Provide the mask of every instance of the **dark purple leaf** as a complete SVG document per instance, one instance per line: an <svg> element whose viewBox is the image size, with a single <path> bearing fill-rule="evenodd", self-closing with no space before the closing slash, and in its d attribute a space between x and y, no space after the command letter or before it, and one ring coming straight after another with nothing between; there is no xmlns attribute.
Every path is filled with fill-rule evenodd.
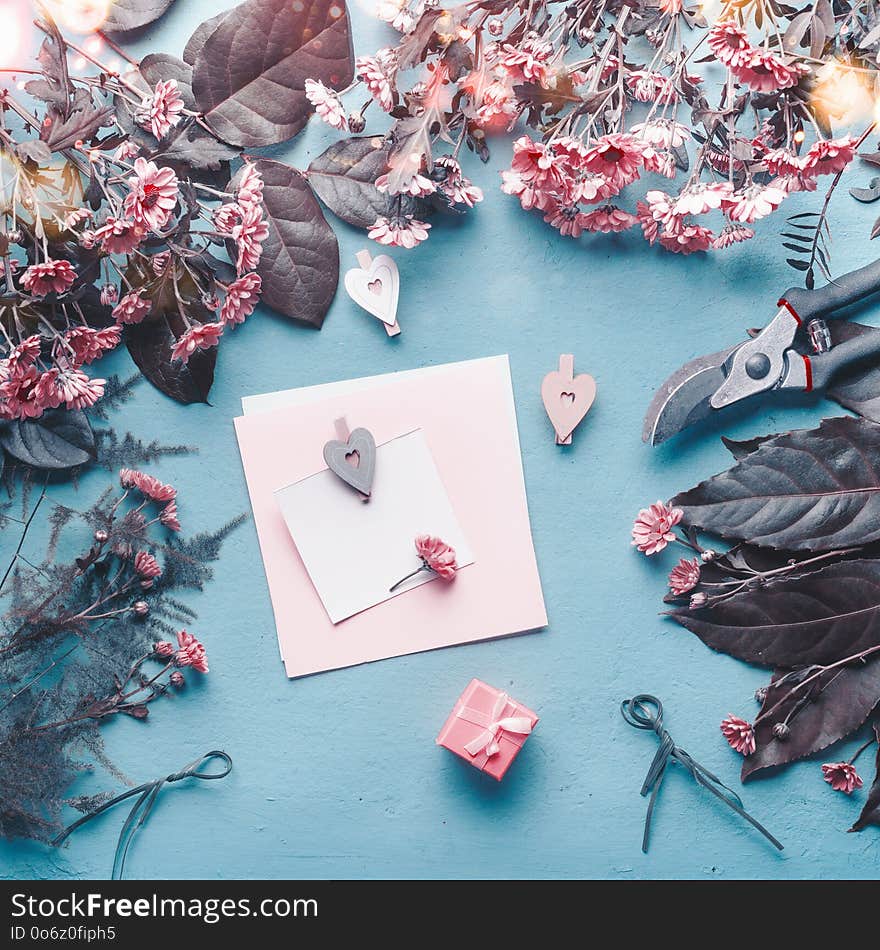
<svg viewBox="0 0 880 950"><path fill-rule="evenodd" d="M878 744L875 767L876 773L866 801L858 818L849 831L854 832L860 831L869 825L880 825L880 724L875 724L874 729Z"/></svg>
<svg viewBox="0 0 880 950"><path fill-rule="evenodd" d="M34 79L25 83L25 91L31 96L42 101L62 108L66 107L68 99L68 93L63 87L44 79Z"/></svg>
<svg viewBox="0 0 880 950"><path fill-rule="evenodd" d="M674 498L673 504L684 509L684 523L728 539L746 540L755 545L787 550L824 551L855 545L862 545L880 539L880 426L863 419L842 417L824 420L817 429L799 430L772 438L723 473Z"/></svg>
<svg viewBox="0 0 880 950"><path fill-rule="evenodd" d="M434 38L435 26L440 16L445 14L445 10L437 9L424 12L419 18L413 30L401 38L397 48L398 63L401 69L407 69L416 66L426 58L427 52Z"/></svg>
<svg viewBox="0 0 880 950"><path fill-rule="evenodd" d="M38 165L44 165L51 160L51 151L45 142L33 139L24 141L16 146L16 151L19 157L24 161L31 161Z"/></svg>
<svg viewBox="0 0 880 950"><path fill-rule="evenodd" d="M870 203L880 199L880 177L872 178L867 188L850 188L850 195L857 200L864 203Z"/></svg>
<svg viewBox="0 0 880 950"><path fill-rule="evenodd" d="M107 32L114 33L121 33L136 30L148 25L163 16L175 0L114 0L109 6L108 15L102 28Z"/></svg>
<svg viewBox="0 0 880 950"><path fill-rule="evenodd" d="M673 619L696 635L711 648L745 661L766 667L790 669L814 663L827 664L852 656L880 644L880 561L871 558L836 562L816 571L743 591L710 607L694 610L683 608L670 613Z"/></svg>
<svg viewBox="0 0 880 950"><path fill-rule="evenodd" d="M752 453L763 444L776 436L774 434L765 436L755 437L751 439L738 441L722 436L722 443L731 453L737 461Z"/></svg>
<svg viewBox="0 0 880 950"><path fill-rule="evenodd" d="M335 294L339 275L339 250L335 234L328 224L306 180L300 172L283 163L272 160L260 160L255 164L264 181L264 205L270 233L264 244L258 271L262 279L262 300L274 309L298 321L320 328Z"/></svg>
<svg viewBox="0 0 880 950"><path fill-rule="evenodd" d="M83 412L78 410L55 409L45 412L39 419L4 422L0 428L0 446L11 456L32 467L45 470L64 470L86 463L94 459L96 453L94 436L87 418Z"/></svg>
<svg viewBox="0 0 880 950"><path fill-rule="evenodd" d="M842 372L836 376L826 390L826 395L844 407L876 423L880 423L880 366L875 363L857 363L852 369ZM829 322L833 343L836 344L866 333L877 333L877 328L842 320Z"/></svg>
<svg viewBox="0 0 880 950"><path fill-rule="evenodd" d="M145 83L145 92L153 89L159 80L176 80L185 106L189 109L195 109L196 105L192 90L192 67L183 60L171 54L157 53L147 55L140 61L139 68L140 76ZM125 77L131 82L132 75Z"/></svg>
<svg viewBox="0 0 880 950"><path fill-rule="evenodd" d="M79 140L87 141L93 137L101 127L111 124L113 120L113 110L111 106L96 106L85 89L78 89L71 106L70 113L67 119L55 106L50 106L47 110L46 116L48 123L41 126L40 137L52 151L60 151L72 147Z"/></svg>
<svg viewBox="0 0 880 950"><path fill-rule="evenodd" d="M755 727L757 750L743 761L742 774L744 780L767 768L786 764L821 750L855 732L865 721L880 699L880 660L872 659L865 663L858 663L825 673L812 682L805 682L812 674L807 670L788 675L781 685L777 676L770 685ZM790 731L786 739L780 740L773 735L774 725L786 721Z"/></svg>
<svg viewBox="0 0 880 950"><path fill-rule="evenodd" d="M382 215L387 215L395 199L379 191L374 186L375 179L387 170L388 144L381 136L345 138L333 144L312 162L307 173L308 181L322 202L339 218L357 227L368 228ZM422 218L434 210L429 203L421 199L402 197L402 211Z"/></svg>
<svg viewBox="0 0 880 950"><path fill-rule="evenodd" d="M353 55L348 14L343 0L314 0L305 4L294 4L287 0L247 0L228 15L205 42L195 59L193 85L197 105L216 134L231 144L246 147L258 147L279 143L299 133L313 111L304 93L304 81L313 77L338 90L350 84L353 77Z"/></svg>
<svg viewBox="0 0 880 950"><path fill-rule="evenodd" d="M201 23L196 29L188 41L183 52L183 60L191 66L193 66L206 41L228 15L230 11L225 10Z"/></svg>

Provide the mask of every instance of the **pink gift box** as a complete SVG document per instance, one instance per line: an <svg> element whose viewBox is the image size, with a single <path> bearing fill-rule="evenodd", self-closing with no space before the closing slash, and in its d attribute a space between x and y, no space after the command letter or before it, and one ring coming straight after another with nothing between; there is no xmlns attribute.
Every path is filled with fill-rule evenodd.
<svg viewBox="0 0 880 950"><path fill-rule="evenodd" d="M511 698L505 693L477 679L473 679L462 693L436 739L436 743L446 748L500 782L539 719L534 712Z"/></svg>

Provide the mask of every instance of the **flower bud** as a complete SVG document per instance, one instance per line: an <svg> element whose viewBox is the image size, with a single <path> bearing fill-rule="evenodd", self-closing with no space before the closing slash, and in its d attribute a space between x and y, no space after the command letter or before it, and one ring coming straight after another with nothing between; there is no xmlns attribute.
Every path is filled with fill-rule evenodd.
<svg viewBox="0 0 880 950"><path fill-rule="evenodd" d="M358 112L353 111L349 115L347 120L348 128L351 133L356 134L363 132L366 125L366 122L363 116Z"/></svg>
<svg viewBox="0 0 880 950"><path fill-rule="evenodd" d="M702 607L706 604L708 598L706 592L697 592L690 597L690 609L696 609Z"/></svg>
<svg viewBox="0 0 880 950"><path fill-rule="evenodd" d="M489 33L494 37L500 36L503 31L503 24L501 20L497 18L492 18L488 21L487 28Z"/></svg>
<svg viewBox="0 0 880 950"><path fill-rule="evenodd" d="M175 650L173 644L168 641L158 641L153 646L154 653L159 656L168 657L174 654Z"/></svg>
<svg viewBox="0 0 880 950"><path fill-rule="evenodd" d="M100 294L100 300L101 304L107 306L115 304L118 302L118 290L116 286L108 283L102 286Z"/></svg>
<svg viewBox="0 0 880 950"><path fill-rule="evenodd" d="M7 238L10 244L20 244L23 239L23 232L19 229L15 229L7 232Z"/></svg>
<svg viewBox="0 0 880 950"><path fill-rule="evenodd" d="M774 725L772 732L773 736L780 741L785 741L789 738L791 730L789 726L784 722L779 722Z"/></svg>
<svg viewBox="0 0 880 950"><path fill-rule="evenodd" d="M95 541L101 544L105 543L108 539L109 535L107 531L103 529L97 529L94 533L94 537Z"/></svg>
<svg viewBox="0 0 880 950"><path fill-rule="evenodd" d="M756 701L760 704L764 703L768 694L768 686L761 686L755 690L754 696Z"/></svg>
<svg viewBox="0 0 880 950"><path fill-rule="evenodd" d="M718 556L716 551L709 549L702 551L700 556L703 563L709 563L715 560Z"/></svg>
<svg viewBox="0 0 880 950"><path fill-rule="evenodd" d="M147 602L143 600L138 600L132 606L132 611L139 617L146 617L149 612L149 606Z"/></svg>
<svg viewBox="0 0 880 950"><path fill-rule="evenodd" d="M183 687L185 683L184 675L178 670L174 670L170 675L170 681L171 685L177 688Z"/></svg>

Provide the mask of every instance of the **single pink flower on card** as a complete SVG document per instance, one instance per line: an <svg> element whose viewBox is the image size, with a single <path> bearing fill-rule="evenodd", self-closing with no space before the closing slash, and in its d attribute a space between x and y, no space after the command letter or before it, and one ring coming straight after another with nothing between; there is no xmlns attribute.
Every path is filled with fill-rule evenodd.
<svg viewBox="0 0 880 950"><path fill-rule="evenodd" d="M188 666L201 673L208 673L209 671L205 648L197 638L185 630L181 630L177 635L178 647L175 656L175 661L178 666L184 667Z"/></svg>
<svg viewBox="0 0 880 950"><path fill-rule="evenodd" d="M721 722L720 728L728 744L736 751L744 756L748 756L755 752L756 746L753 725L740 718L731 714Z"/></svg>
<svg viewBox="0 0 880 950"><path fill-rule="evenodd" d="M640 510L637 517L632 530L632 545L637 547L639 551L650 556L660 552L671 542L675 540L675 534L672 529L681 521L684 512L680 509L671 507L659 500L647 508Z"/></svg>
<svg viewBox="0 0 880 950"><path fill-rule="evenodd" d="M254 272L243 276L229 285L226 290L226 296L222 305L219 316L222 323L231 326L242 323L254 310L258 302L262 284L261 277Z"/></svg>
<svg viewBox="0 0 880 950"><path fill-rule="evenodd" d="M185 364L197 350L202 350L217 346L224 327L219 323L208 323L197 325L192 327L178 339L172 350L171 359L180 359Z"/></svg>
<svg viewBox="0 0 880 950"><path fill-rule="evenodd" d="M455 549L439 538L427 535L420 535L415 538L415 548L424 565L444 580L452 580L456 574L457 566Z"/></svg>
<svg viewBox="0 0 880 950"><path fill-rule="evenodd" d="M162 572L160 565L154 556L146 551L140 551L135 555L134 562L134 567L136 572L144 579L153 579L161 576Z"/></svg>
<svg viewBox="0 0 880 950"><path fill-rule="evenodd" d="M681 595L691 591L700 581L701 564L699 557L689 561L683 557L670 573L668 580L671 592L676 595Z"/></svg>
<svg viewBox="0 0 880 950"><path fill-rule="evenodd" d="M62 294L71 287L76 278L76 273L69 261L48 259L46 261L29 266L21 278L21 285L31 294L36 297L43 297L50 293Z"/></svg>
<svg viewBox="0 0 880 950"><path fill-rule="evenodd" d="M821 767L824 779L835 790L850 795L855 790L863 786L863 782L853 765L848 762L825 763Z"/></svg>
<svg viewBox="0 0 880 950"><path fill-rule="evenodd" d="M155 163L140 156L133 164L134 175L128 179L130 190L124 201L124 211L137 222L155 232L159 232L168 222L177 204L179 193L178 179L173 169L166 167L159 168Z"/></svg>

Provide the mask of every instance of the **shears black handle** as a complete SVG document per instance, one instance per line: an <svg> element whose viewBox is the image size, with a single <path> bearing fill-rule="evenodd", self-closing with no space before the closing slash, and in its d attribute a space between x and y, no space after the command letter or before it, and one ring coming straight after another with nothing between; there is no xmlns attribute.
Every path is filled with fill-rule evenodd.
<svg viewBox="0 0 880 950"><path fill-rule="evenodd" d="M880 290L880 260L874 262L835 279L822 287L811 290L795 287L788 290L783 294L780 303L786 305L796 315L800 322L804 324L817 317L831 317L838 311L871 295Z"/></svg>

